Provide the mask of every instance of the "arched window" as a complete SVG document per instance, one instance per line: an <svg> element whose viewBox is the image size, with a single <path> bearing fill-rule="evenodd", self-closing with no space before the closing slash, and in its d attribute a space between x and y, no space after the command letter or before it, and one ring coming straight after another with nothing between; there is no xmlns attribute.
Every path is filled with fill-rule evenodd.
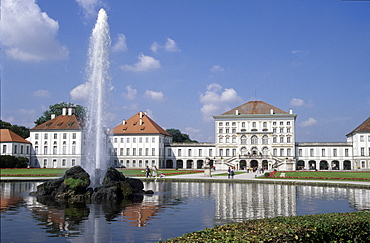
<svg viewBox="0 0 370 243"><path fill-rule="evenodd" d="M262 150L263 155L268 155L268 148L266 147L265 146Z"/></svg>
<svg viewBox="0 0 370 243"><path fill-rule="evenodd" d="M247 145L247 140L246 136L243 135L241 138L241 144L245 145L246 143Z"/></svg>
<svg viewBox="0 0 370 243"><path fill-rule="evenodd" d="M255 135L254 134L251 138L251 144L258 144L258 137Z"/></svg>
<svg viewBox="0 0 370 243"><path fill-rule="evenodd" d="M241 151L241 155L246 155L247 153L246 147L242 147L240 153Z"/></svg>
<svg viewBox="0 0 370 243"><path fill-rule="evenodd" d="M268 136L266 135L265 134L262 138L262 144L268 144Z"/></svg>

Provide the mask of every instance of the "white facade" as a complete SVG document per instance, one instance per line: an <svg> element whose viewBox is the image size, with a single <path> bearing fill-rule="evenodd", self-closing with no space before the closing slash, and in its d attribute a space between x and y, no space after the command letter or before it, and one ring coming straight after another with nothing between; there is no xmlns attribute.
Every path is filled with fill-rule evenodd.
<svg viewBox="0 0 370 243"><path fill-rule="evenodd" d="M202 169L206 160L210 160L211 164L218 169L226 170L229 166L238 169L254 169L262 167L269 170L292 170L301 169L324 170L370 170L370 118L353 131L347 135L347 142L331 143L320 142L308 143L296 142L295 135L295 123L297 115L291 110L286 112L261 101L251 101L221 115L214 116L215 122L215 143L172 143L172 137L144 113L141 111L109 132L110 165L132 168L141 168L157 166L159 168ZM65 110L62 115L32 129L29 141L33 144L30 148L32 167L65 168L81 164L83 133L82 126L74 124L79 121L74 114ZM10 150L10 146L4 143L3 151L14 151L14 147Z"/></svg>
<svg viewBox="0 0 370 243"><path fill-rule="evenodd" d="M30 156L31 144L18 142L1 142L1 151L0 155L8 155L18 157L24 157L30 159Z"/></svg>

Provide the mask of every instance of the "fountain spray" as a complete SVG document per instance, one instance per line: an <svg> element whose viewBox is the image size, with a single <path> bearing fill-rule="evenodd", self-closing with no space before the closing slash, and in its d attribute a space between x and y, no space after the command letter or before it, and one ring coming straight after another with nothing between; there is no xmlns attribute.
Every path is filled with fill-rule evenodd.
<svg viewBox="0 0 370 243"><path fill-rule="evenodd" d="M107 170L109 158L107 147L106 114L107 108L107 93L109 92L110 88L108 72L109 64L109 50L111 43L108 23L107 21L108 17L104 9L100 9L96 23L91 35L88 56L87 72L88 84L90 89L87 110L86 122L84 130L84 155L82 161L83 168L90 174L92 186L100 184L101 180L101 174Z"/></svg>

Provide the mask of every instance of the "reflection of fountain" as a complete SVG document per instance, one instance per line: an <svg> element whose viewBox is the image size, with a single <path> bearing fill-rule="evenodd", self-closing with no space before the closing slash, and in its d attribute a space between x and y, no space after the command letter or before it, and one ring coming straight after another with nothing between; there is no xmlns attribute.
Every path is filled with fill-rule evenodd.
<svg viewBox="0 0 370 243"><path fill-rule="evenodd" d="M107 21L107 14L103 8L99 12L97 21L90 38L89 54L89 60L87 70L88 80L90 89L86 123L84 138L84 156L82 161L82 165L91 176L92 187L101 183L101 176L107 168L109 159L106 144L106 140L105 125L107 115L106 112L106 96L109 87L107 70L109 66L109 59L108 61L110 42L109 27Z"/></svg>

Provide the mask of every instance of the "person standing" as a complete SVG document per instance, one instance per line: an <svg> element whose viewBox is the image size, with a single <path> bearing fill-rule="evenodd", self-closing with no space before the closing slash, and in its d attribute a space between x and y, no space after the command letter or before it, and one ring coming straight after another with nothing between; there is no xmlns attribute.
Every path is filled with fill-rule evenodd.
<svg viewBox="0 0 370 243"><path fill-rule="evenodd" d="M150 177L150 173L151 171L149 167L147 165L146 170L146 178L149 178Z"/></svg>
<svg viewBox="0 0 370 243"><path fill-rule="evenodd" d="M231 178L232 180L234 178L235 172L234 168L232 168L230 172Z"/></svg>
<svg viewBox="0 0 370 243"><path fill-rule="evenodd" d="M157 169L155 165L152 169L152 176L156 178L157 178Z"/></svg>
<svg viewBox="0 0 370 243"><path fill-rule="evenodd" d="M231 168L229 167L227 172L228 174L228 179L230 179L231 172Z"/></svg>

